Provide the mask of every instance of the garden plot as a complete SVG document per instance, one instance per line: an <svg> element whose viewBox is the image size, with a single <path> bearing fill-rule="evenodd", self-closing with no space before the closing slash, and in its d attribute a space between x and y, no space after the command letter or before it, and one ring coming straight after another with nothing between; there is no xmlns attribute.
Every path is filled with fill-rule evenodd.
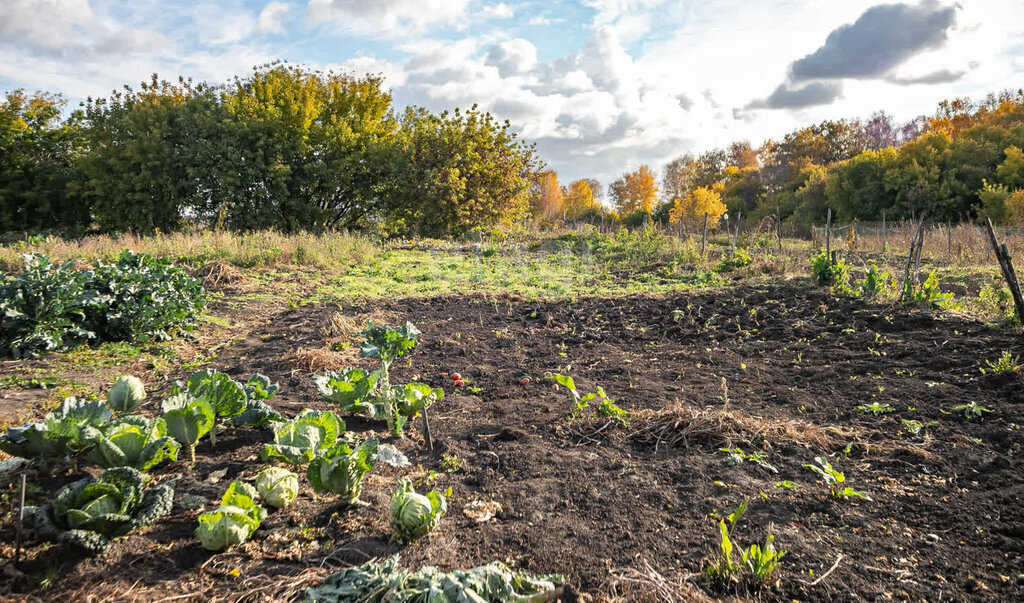
<svg viewBox="0 0 1024 603"><path fill-rule="evenodd" d="M259 457L272 432L241 426L199 443L192 470L182 460L153 468L158 483L179 474L175 508L151 526L114 541L106 555L88 558L30 538L23 570L3 587L5 596L223 600L288 599L337 570L398 553L404 567L470 568L497 560L532 574L561 574L569 587L564 599L644 592L654 601L658 577L682 598L736 594L783 600L964 597L982 592L1001 599L1018 599L1024 528L1020 450L1024 382L1019 374L994 375L991 366L1005 351L1021 354L1020 337L960 317L900 311L790 285L682 295L582 298L570 303L466 295L344 305L340 317L357 321L383 313L393 325L410 321L422 331L420 347L391 367L392 383L423 381L447 394L428 408L435 452L426 450L419 418L411 421L402 439L391 439L386 422L341 413L349 430L395 444L412 462L406 469L380 464L368 474L360 498L367 506L343 506L336 495L314 493L302 475L298 500L270 514L249 541L220 553L207 552L193 536L198 513L212 510L231 480L253 478L267 466ZM246 339L221 351L212 366L242 380L259 371L282 386L270 403L284 415L335 408L319 396L295 350L325 350L316 370L373 364L346 352L359 338L326 334L324 326L338 321L336 306L305 305L283 312ZM770 530L776 549L786 551L774 576L756 592L745 572L725 587L701 577L720 545L719 522L745 501L748 509L729 534L739 548L764 542ZM401 477L411 477L418 491L451 489L447 512L434 531L408 546L391 542L390 497ZM544 374L570 375L581 394L603 390L627 416L602 413L597 398L585 406ZM73 478L65 475L40 481L36 500ZM806 466L823 467L818 457L845 477L839 486ZM12 524L5 521L0 540L14 542ZM456 371L465 385L452 387Z"/></svg>

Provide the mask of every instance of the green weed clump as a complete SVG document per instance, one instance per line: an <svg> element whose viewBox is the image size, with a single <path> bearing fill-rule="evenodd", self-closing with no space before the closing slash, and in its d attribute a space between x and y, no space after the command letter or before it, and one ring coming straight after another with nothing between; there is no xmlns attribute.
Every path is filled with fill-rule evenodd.
<svg viewBox="0 0 1024 603"><path fill-rule="evenodd" d="M115 263L96 262L91 270L79 270L72 260L56 266L49 257L38 254L25 254L22 272L0 283L0 346L15 358L30 357L56 351L66 351L87 342L124 341L143 343L169 340L175 333L192 330L205 303L205 296L201 283L168 260L124 250Z"/></svg>

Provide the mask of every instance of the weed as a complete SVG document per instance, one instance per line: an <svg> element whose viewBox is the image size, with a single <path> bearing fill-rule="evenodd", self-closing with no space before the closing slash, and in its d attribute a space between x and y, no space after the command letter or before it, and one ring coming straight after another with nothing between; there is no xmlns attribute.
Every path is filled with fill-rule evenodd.
<svg viewBox="0 0 1024 603"><path fill-rule="evenodd" d="M824 457L819 456L814 458L815 464L805 464L804 466L817 473L823 482L828 486L831 497L836 498L845 498L856 497L871 501L871 499L868 495L854 490L847 486L842 486L845 482L845 477L844 473L834 469L829 461Z"/></svg>
<svg viewBox="0 0 1024 603"><path fill-rule="evenodd" d="M874 416L890 413L896 410L887 403L880 404L877 402L873 402L869 405L859 405L854 409L858 412L864 414L870 414Z"/></svg>
<svg viewBox="0 0 1024 603"><path fill-rule="evenodd" d="M465 460L459 456L453 455L443 455L440 462L440 467L445 471L451 473L456 473L462 471L465 467Z"/></svg>
<svg viewBox="0 0 1024 603"><path fill-rule="evenodd" d="M967 420L981 419L984 413L992 413L992 410L981 406L972 401L971 403L954 406L954 411L962 411Z"/></svg>
<svg viewBox="0 0 1024 603"><path fill-rule="evenodd" d="M994 375L1007 375L1016 373L1020 371L1021 367L1019 363L1019 357L1013 357L1009 351L1003 351L1001 356L995 361L986 361L985 363L989 368L988 370ZM982 368L980 370L982 374L987 374L986 369Z"/></svg>
<svg viewBox="0 0 1024 603"><path fill-rule="evenodd" d="M712 552L712 559L704 566L703 574L708 581L724 585L733 580L739 572L745 569L749 572L751 582L756 586L762 586L768 582L777 569L782 558L786 555L786 551L778 551L774 545L774 538L770 526L764 545L753 544L747 549L740 548L738 560L734 553L735 547L732 537L732 531L736 524L746 511L748 502L744 501L726 519L719 519L719 529L720 537L718 550Z"/></svg>
<svg viewBox="0 0 1024 603"><path fill-rule="evenodd" d="M741 448L720 448L719 451L727 453L727 462L729 466L735 466L747 461L752 462L774 473L778 473L777 469L767 461L767 454L762 452L745 453Z"/></svg>
<svg viewBox="0 0 1024 603"><path fill-rule="evenodd" d="M747 250L741 249L735 249L733 255L729 256L723 256L714 269L719 273L728 272L751 265L752 259Z"/></svg>
<svg viewBox="0 0 1024 603"><path fill-rule="evenodd" d="M570 413L570 418L580 418L586 415L585 410L589 408L592 401L597 401L597 415L614 419L624 426L628 426L628 412L616 405L612 399L608 397L602 387L598 386L596 393L580 394L572 378L566 375L558 374L545 375L547 379L552 379L558 384L569 390L574 403Z"/></svg>

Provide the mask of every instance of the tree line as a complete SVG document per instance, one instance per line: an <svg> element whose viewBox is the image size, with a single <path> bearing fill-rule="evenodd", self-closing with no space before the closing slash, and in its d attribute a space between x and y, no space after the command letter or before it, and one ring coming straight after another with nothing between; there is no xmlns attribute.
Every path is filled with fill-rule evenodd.
<svg viewBox="0 0 1024 603"><path fill-rule="evenodd" d="M0 106L0 230L174 231L190 224L239 230L271 228L287 231L372 227L391 233L443 236L510 223L529 212L531 187L540 164L533 146L523 143L505 123L475 109L436 114L414 107L398 113L380 78L320 72L280 63L261 66L225 85L195 84L182 78L174 83L154 78L135 89L127 86L105 98L90 99L63 118L64 99L54 94L11 91Z"/></svg>
<svg viewBox="0 0 1024 603"><path fill-rule="evenodd" d="M706 212L713 227L724 213L741 214L756 220L774 214L789 222L804 224L823 221L829 207L839 220L876 220L928 215L929 219L959 221L988 216L996 222L1024 225L1024 90L994 93L977 102L964 98L942 101L933 115L899 123L881 111L866 120L828 120L790 132L780 140L769 140L756 149L747 141L734 142L727 148L680 155L664 166L660 186L653 171L645 165L624 174L607 188L618 219L635 223L650 219L692 228L702 223ZM562 212L555 200L558 176L546 172L546 184L538 193L549 198L545 205L548 216ZM584 219L593 215L579 212L567 200L567 217Z"/></svg>
<svg viewBox="0 0 1024 603"><path fill-rule="evenodd" d="M958 221L986 215L999 223L1024 223L1024 91L1003 91L976 102L963 98L941 102L933 115L899 123L882 111L865 120L828 120L802 128L755 148L745 140L699 154L685 153L668 162L659 178L646 164L623 174L604 189L599 181L584 178L562 186L555 171L545 169L534 148L489 114L476 110L432 113L416 106L398 112L380 77L337 74L275 62L222 85L153 79L86 102L66 116L61 96L15 90L0 103L0 230L132 231L142 233L180 229L192 225L239 230L272 228L284 231L373 228L386 234L453 235L530 220L543 224L569 220L636 225L652 220L697 228L706 213L713 228L725 212L757 219L773 214L794 223L820 222L829 207L840 221L894 219L927 213L931 219Z"/></svg>

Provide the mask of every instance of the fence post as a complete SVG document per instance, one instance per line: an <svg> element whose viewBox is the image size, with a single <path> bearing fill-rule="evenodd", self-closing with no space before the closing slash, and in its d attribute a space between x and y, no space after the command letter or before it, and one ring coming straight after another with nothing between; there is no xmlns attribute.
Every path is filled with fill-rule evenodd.
<svg viewBox="0 0 1024 603"><path fill-rule="evenodd" d="M988 235L993 249L999 262L1001 270L1013 297L1018 317L1022 325L1024 325L1024 297L1021 292L1020 285L1014 270L1009 252L1006 243L999 244L990 218L986 217L986 223Z"/></svg>
<svg viewBox="0 0 1024 603"><path fill-rule="evenodd" d="M827 212L826 235L826 255L830 262L832 257L831 250L831 229L832 213L830 207Z"/></svg>
<svg viewBox="0 0 1024 603"><path fill-rule="evenodd" d="M779 252L783 250L782 236L781 217L781 211L777 205L777 209L776 220L777 218L776 227L776 232L779 249Z"/></svg>
<svg viewBox="0 0 1024 603"><path fill-rule="evenodd" d="M703 228L701 244L701 254L702 258L705 257L706 246L707 232L708 218L708 214L706 211L704 214Z"/></svg>
<svg viewBox="0 0 1024 603"><path fill-rule="evenodd" d="M951 258L951 221L947 219L947 258Z"/></svg>
<svg viewBox="0 0 1024 603"><path fill-rule="evenodd" d="M886 249L886 215L884 210L882 213L882 235L881 242L882 240L881 253L885 254Z"/></svg>

